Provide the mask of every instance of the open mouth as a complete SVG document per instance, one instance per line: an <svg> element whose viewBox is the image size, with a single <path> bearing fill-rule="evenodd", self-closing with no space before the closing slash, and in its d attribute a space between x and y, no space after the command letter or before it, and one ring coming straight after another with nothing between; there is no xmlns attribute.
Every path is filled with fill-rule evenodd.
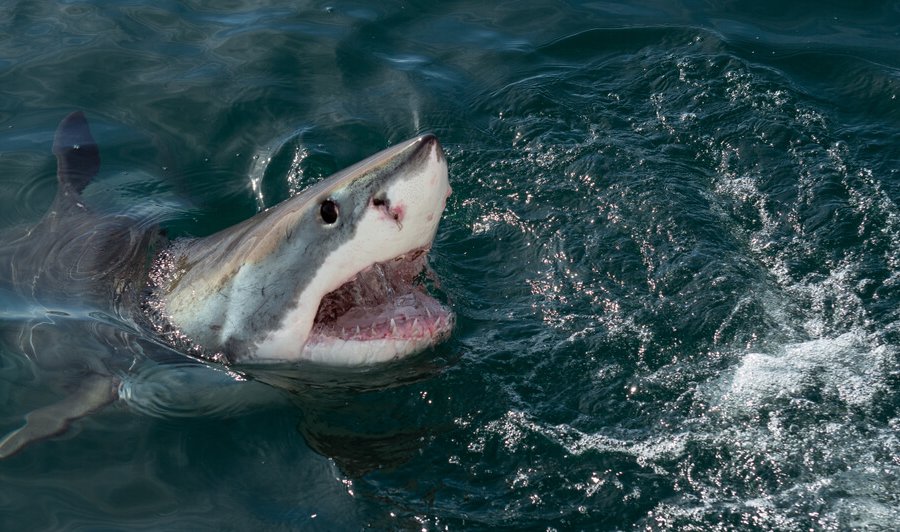
<svg viewBox="0 0 900 532"><path fill-rule="evenodd" d="M427 293L421 277L427 268L427 248L419 248L389 261L375 264L360 272L352 279L324 297L320 303L308 342L314 344L338 340L360 342L379 340L396 341L410 345L433 344L445 339L453 329L454 315Z"/></svg>

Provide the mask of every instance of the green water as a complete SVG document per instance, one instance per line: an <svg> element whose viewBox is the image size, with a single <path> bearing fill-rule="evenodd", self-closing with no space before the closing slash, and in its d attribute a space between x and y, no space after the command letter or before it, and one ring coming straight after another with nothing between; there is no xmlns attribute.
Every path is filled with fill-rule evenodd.
<svg viewBox="0 0 900 532"><path fill-rule="evenodd" d="M45 329L60 332L47 353L126 361L125 399L0 463L0 529L76 529L660 529L893 530L900 521L900 313L900 5L896 2L579 2L317 3L135 2L6 2L0 13L0 228L37 221L55 195L55 162L49 150L56 123L71 110L85 110L100 145L104 168L84 196L95 210L140 213L179 234L204 235L238 222L365 156L424 131L436 132L448 155L453 191L430 257L442 294L459 316L451 341L406 362L339 375L306 368L239 381L224 371L157 354L139 331L119 331L119 343L99 340L110 323L85 308L80 321L36 314L0 290L0 434L17 428L28 410L60 398L69 382L35 367L19 346Z"/></svg>

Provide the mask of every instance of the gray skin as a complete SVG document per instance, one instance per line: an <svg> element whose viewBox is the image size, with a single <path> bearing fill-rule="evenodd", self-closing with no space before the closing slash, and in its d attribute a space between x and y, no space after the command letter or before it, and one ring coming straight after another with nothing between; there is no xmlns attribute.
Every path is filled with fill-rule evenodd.
<svg viewBox="0 0 900 532"><path fill-rule="evenodd" d="M13 342L41 370L50 375L66 373L67 378L76 375L75 384L63 383L68 395L63 401L40 408L28 414L25 426L0 440L0 458L7 457L33 441L63 432L71 420L81 417L113 401L116 397L116 383L103 356L82 356L81 345L90 342L82 320L76 318L85 309L100 309L125 322L133 322L132 309L136 308L147 263L159 238L157 231L125 216L98 216L82 203L80 194L100 168L99 151L82 113L74 113L62 120L54 139L53 150L58 162L58 192L49 210L36 226L5 232L0 243L0 297L19 311L19 318L28 318ZM127 347L128 339L117 327L96 322L93 333L103 332L112 351Z"/></svg>
<svg viewBox="0 0 900 532"><path fill-rule="evenodd" d="M0 439L0 459L14 454L30 443L63 432L72 421L117 400L118 376L147 351L180 354L170 348L188 351L171 336L189 327L171 327L153 321L153 297L146 297L147 285L159 287L161 279L153 279L153 273L166 276L168 285L155 299L177 314L179 302L202 299L211 319L192 331L187 347L211 346L215 352L198 349L190 352L221 362L234 362L236 353L251 351L254 341L291 309L304 286L302 271L314 272L322 268L322 257L305 250L333 246L353 237L356 219L364 213L344 211L340 225L302 236L293 232L297 221L311 216L310 199L323 195L348 200L343 206L355 204L349 199L361 197L360 205L383 210L383 216L392 216L390 202L375 200L382 186L404 180L405 165L421 165L425 156L443 169L443 182L446 186L446 164L434 137L426 136L386 151L317 184L300 195L231 228L210 237L170 245L154 225L127 216L97 214L83 203L81 193L100 169L100 154L83 114L76 111L61 121L52 146L57 160L58 192L47 214L33 227L5 232L0 239L0 300L16 310L0 314L0 332L19 331L6 340L32 360L34 368L59 381L63 399L28 413L25 425ZM248 263L261 281L254 288L271 283L277 291L253 293L254 312L248 314L247 336L236 334L217 344L207 332L219 330L217 298ZM158 272L165 257L171 257L178 272L172 275ZM437 220L416 238L430 242ZM265 270L271 262L297 270ZM297 259L272 260L284 253L294 253ZM285 280L293 278L295 285L288 289Z"/></svg>

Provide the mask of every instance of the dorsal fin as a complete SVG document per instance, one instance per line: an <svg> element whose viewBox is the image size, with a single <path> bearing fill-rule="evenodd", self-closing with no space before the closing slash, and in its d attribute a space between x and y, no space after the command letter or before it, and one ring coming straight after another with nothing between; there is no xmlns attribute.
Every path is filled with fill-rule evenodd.
<svg viewBox="0 0 900 532"><path fill-rule="evenodd" d="M77 111L70 114L60 122L55 135L52 150L57 159L57 173L60 186L68 186L77 193L81 193L98 171L100 166L100 159L99 150L95 141L91 134L84 112Z"/></svg>

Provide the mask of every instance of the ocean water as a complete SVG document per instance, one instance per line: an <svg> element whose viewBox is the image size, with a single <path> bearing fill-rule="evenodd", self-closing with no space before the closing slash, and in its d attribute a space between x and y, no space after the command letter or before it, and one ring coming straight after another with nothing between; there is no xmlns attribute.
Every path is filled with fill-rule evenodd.
<svg viewBox="0 0 900 532"><path fill-rule="evenodd" d="M344 373L305 367L238 374L165 352L146 335L96 309L33 309L0 291L0 434L20 426L26 412L65 396L73 378L37 367L22 347L27 340L40 353L121 368L123 400L73 424L69 431L0 462L0 530L202 530L484 529L895 530L900 522L900 7L897 1L739 2L258 2L238 1L4 2L0 17L0 229L39 220L55 194L55 162L49 149L57 122L73 109L86 111L100 147L104 166L84 197L97 210L141 214L177 235L205 235L244 219L356 160L424 131L436 132L447 152L453 190L429 260L459 321L450 341L407 361Z"/></svg>

